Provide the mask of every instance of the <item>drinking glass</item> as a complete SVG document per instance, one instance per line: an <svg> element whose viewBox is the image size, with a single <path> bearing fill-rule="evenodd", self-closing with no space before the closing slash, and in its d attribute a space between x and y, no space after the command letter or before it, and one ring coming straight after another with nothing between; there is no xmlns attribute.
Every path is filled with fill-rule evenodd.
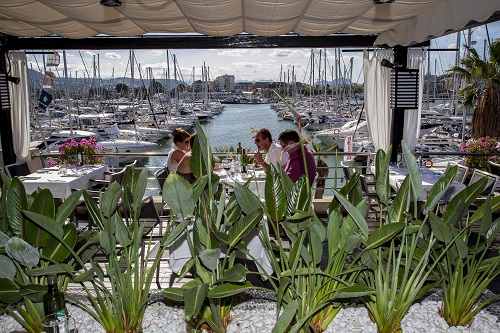
<svg viewBox="0 0 500 333"><path fill-rule="evenodd" d="M67 172L67 165L64 161L60 166L58 172L60 174L66 174Z"/></svg>
<svg viewBox="0 0 500 333"><path fill-rule="evenodd" d="M75 319L69 316L64 316L58 317L57 314L46 315L42 320L42 325L44 328L45 332L50 333L79 333L77 328Z"/></svg>

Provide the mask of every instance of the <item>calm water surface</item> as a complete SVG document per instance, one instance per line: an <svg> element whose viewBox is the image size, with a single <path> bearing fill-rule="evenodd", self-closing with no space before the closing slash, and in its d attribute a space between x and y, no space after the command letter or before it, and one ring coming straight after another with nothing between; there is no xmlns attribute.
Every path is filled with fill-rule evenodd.
<svg viewBox="0 0 500 333"><path fill-rule="evenodd" d="M220 115L216 115L208 121L202 124L202 127L209 139L213 151L217 151L219 148L232 146L236 147L239 141L248 152L256 152L256 147L252 138L254 134L251 131L252 128L256 130L261 128L265 128L269 129L274 139L277 139L282 130L289 128L297 129L296 124L290 121L278 120L277 113L271 109L269 104L234 104L232 105L227 105L225 109ZM163 165L166 161L166 157L150 157L146 163L147 166L157 167ZM172 144L172 139L170 138L160 142L161 146L157 151L168 153ZM304 137L310 133L304 129Z"/></svg>

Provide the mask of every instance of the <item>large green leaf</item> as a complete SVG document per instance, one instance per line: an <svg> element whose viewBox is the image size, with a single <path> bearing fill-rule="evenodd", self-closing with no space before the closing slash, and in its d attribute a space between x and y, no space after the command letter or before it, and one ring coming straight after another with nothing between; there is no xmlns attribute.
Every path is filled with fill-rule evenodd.
<svg viewBox="0 0 500 333"><path fill-rule="evenodd" d="M291 214L296 211L309 211L311 208L311 202L312 198L311 193L311 189L308 182L306 178L301 176L295 183L290 192L288 196L287 205L287 213Z"/></svg>
<svg viewBox="0 0 500 333"><path fill-rule="evenodd" d="M61 262L69 256L70 252L67 247L74 248L77 238L77 234L76 227L74 223L70 223L63 226L63 240L66 244L66 246L57 239L53 237L49 238L44 247L42 252L44 256L51 259L56 262Z"/></svg>
<svg viewBox="0 0 500 333"><path fill-rule="evenodd" d="M265 201L267 210L269 213L269 215L273 221L281 221L286 213L286 197L281 180L278 173L272 164L268 170L266 177L265 190Z"/></svg>
<svg viewBox="0 0 500 333"><path fill-rule="evenodd" d="M388 219L387 223L400 223L405 222L405 213L407 212L410 200L410 177L407 176L403 181L392 203L388 208Z"/></svg>
<svg viewBox="0 0 500 333"><path fill-rule="evenodd" d="M248 281L243 284L227 283L222 284L215 287L210 290L207 295L210 298L224 298L238 294L253 288L253 285Z"/></svg>
<svg viewBox="0 0 500 333"><path fill-rule="evenodd" d="M293 300L287 305L282 313L279 317L272 331L272 333L285 333L292 322L293 318L294 319L298 309L298 304L297 300Z"/></svg>
<svg viewBox="0 0 500 333"><path fill-rule="evenodd" d="M252 212L257 208L262 206L260 199L250 190L245 186L242 185L235 181L234 187L236 199L244 214L248 214Z"/></svg>
<svg viewBox="0 0 500 333"><path fill-rule="evenodd" d="M15 283L8 279L4 278L0 278L0 302L7 304L14 304L16 303L21 299L22 295Z"/></svg>
<svg viewBox="0 0 500 333"><path fill-rule="evenodd" d="M112 218L111 219L115 227L114 228L116 239L116 240L121 246L126 247L130 246L133 242L132 237L129 230L125 224L124 220L120 217L120 214L113 214Z"/></svg>
<svg viewBox="0 0 500 333"><path fill-rule="evenodd" d="M218 249L206 249L202 251L199 255L199 257L201 261L205 266L206 267L213 272L214 272L219 263L221 252L221 248L216 248Z"/></svg>
<svg viewBox="0 0 500 333"><path fill-rule="evenodd" d="M116 182L114 182L108 186L104 193L100 197L100 210L104 217L109 219L115 211L122 195L122 189L121 185Z"/></svg>
<svg viewBox="0 0 500 333"><path fill-rule="evenodd" d="M46 267L31 269L26 271L27 276L40 276L55 275L72 273L74 266L69 264L61 263L57 263L59 264L54 264Z"/></svg>
<svg viewBox="0 0 500 333"><path fill-rule="evenodd" d="M7 243L5 248L8 255L12 258L20 263L29 269L33 268L35 266L39 263L40 257L39 253L36 248L31 245L22 239L17 237L12 237Z"/></svg>
<svg viewBox="0 0 500 333"><path fill-rule="evenodd" d="M352 285L354 286L350 286L338 289L333 295L332 299L346 299L357 298L373 294L377 291L372 288L367 286L356 285Z"/></svg>
<svg viewBox="0 0 500 333"><path fill-rule="evenodd" d="M209 286L206 282L183 290L183 300L190 300L184 303L185 313L186 318L188 321L197 316L204 302L208 292Z"/></svg>
<svg viewBox="0 0 500 333"><path fill-rule="evenodd" d="M21 181L17 177L13 177L9 190L7 194L7 216L9 223L9 227L13 234L20 238L24 238L22 231L23 219L22 210L26 210L28 206L25 189Z"/></svg>
<svg viewBox="0 0 500 333"><path fill-rule="evenodd" d="M48 232L48 234L57 238L57 239L61 239L63 236L63 230L62 226L57 224L55 220L51 218L44 215L27 211L23 211L23 215L24 215L31 221L42 229Z"/></svg>
<svg viewBox="0 0 500 333"><path fill-rule="evenodd" d="M177 216L184 219L189 216L193 215L195 207L195 203L193 200L193 189L187 180L181 177L177 174L172 174L167 177L163 189L163 198L170 208L172 213Z"/></svg>
<svg viewBox="0 0 500 333"><path fill-rule="evenodd" d="M58 207L55 218L57 223L62 226L69 216L73 213L75 208L79 203L83 193L83 190L79 190L75 192L74 192L68 197L64 200L62 204Z"/></svg>
<svg viewBox="0 0 500 333"><path fill-rule="evenodd" d="M391 155L392 150L392 146L390 146L386 154L381 148L377 152L375 161L376 169L376 192L378 197L383 204L387 206L388 205L391 189L389 182L389 166Z"/></svg>
<svg viewBox="0 0 500 333"><path fill-rule="evenodd" d="M184 289L182 288L174 288L170 287L172 288L166 288L162 290L162 294L166 297L170 299L175 301L182 302L184 301L184 296L183 298L184 293Z"/></svg>
<svg viewBox="0 0 500 333"><path fill-rule="evenodd" d="M134 208L134 210L137 210L140 206L144 196L145 191L147 184L148 171L147 168L143 168L142 171L141 171L133 189L134 200L133 204Z"/></svg>
<svg viewBox="0 0 500 333"><path fill-rule="evenodd" d="M48 286L44 285L28 284L30 285L25 285L21 286L21 294L26 297L33 302L39 303L43 302L43 295L48 292L47 291L47 287Z"/></svg>
<svg viewBox="0 0 500 333"><path fill-rule="evenodd" d="M443 215L443 219L448 223L451 217L456 214L455 209L460 208L457 203L461 201L463 202L461 209L463 210L468 208L472 203L483 191L485 187L487 182L487 178L485 177L472 184L470 184L464 189L457 194L452 198L447 206L445 211Z"/></svg>
<svg viewBox="0 0 500 333"><path fill-rule="evenodd" d="M425 211L427 212L434 209L434 208L441 199L446 192L453 180L457 171L458 166L454 165L445 173L445 175L438 180L427 194L427 199L425 205Z"/></svg>
<svg viewBox="0 0 500 333"><path fill-rule="evenodd" d="M10 238L10 236L9 236L3 232L1 230L0 233L0 247L4 247L7 242Z"/></svg>
<svg viewBox="0 0 500 333"><path fill-rule="evenodd" d="M223 275L217 282L228 282L241 283L245 282L246 276L248 269L242 265L241 264L237 264L225 271Z"/></svg>
<svg viewBox="0 0 500 333"><path fill-rule="evenodd" d="M383 225L372 232L368 237L366 246L366 250L372 249L381 246L398 235L402 231L406 224L401 222L399 223L391 223Z"/></svg>
<svg viewBox="0 0 500 333"><path fill-rule="evenodd" d="M0 254L0 278L6 278L11 280L15 277L16 273L16 267L12 260L8 257Z"/></svg>
<svg viewBox="0 0 500 333"><path fill-rule="evenodd" d="M434 213L430 211L429 215L429 219L431 228L435 236L439 241L444 242L447 246L453 239L453 235L451 230L449 226L445 224L443 220Z"/></svg>
<svg viewBox="0 0 500 333"><path fill-rule="evenodd" d="M487 230L486 237L487 241L486 241L488 246L491 246L492 242L496 240L497 236L500 231L500 219L497 219L492 225L488 231Z"/></svg>
<svg viewBox="0 0 500 333"><path fill-rule="evenodd" d="M86 206L92 219L101 230L105 228L104 227L102 219L103 219L100 211L99 207L93 197L89 194L87 190L83 189L83 194Z"/></svg>
<svg viewBox="0 0 500 333"><path fill-rule="evenodd" d="M472 223L482 219L484 214L484 206L480 206L476 211L470 218L470 223ZM491 209L492 211L496 211L500 209L500 196L495 196L491 198L490 197L491 205Z"/></svg>
<svg viewBox="0 0 500 333"><path fill-rule="evenodd" d="M421 175L414 157L411 152L404 139L401 143L402 147L402 150L409 177L410 175L411 189L414 200L418 200L419 197L422 192L422 180Z"/></svg>
<svg viewBox="0 0 500 333"><path fill-rule="evenodd" d="M247 215L242 217L235 223L231 227L228 233L228 239L230 247L234 247L241 239L249 233L262 218L262 209L260 208Z"/></svg>
<svg viewBox="0 0 500 333"><path fill-rule="evenodd" d="M31 205L29 210L36 213L47 216L49 218L54 219L55 215L55 208L54 199L51 192L47 189L42 189L36 196ZM36 247L42 247L46 243L49 238L49 234L27 219L24 219L24 230L25 238L23 238Z"/></svg>
<svg viewBox="0 0 500 333"><path fill-rule="evenodd" d="M334 192L335 197L347 211L356 224L362 232L365 237L368 237L368 226L366 220L365 220L363 215L357 210L355 206L354 206L337 191L335 189Z"/></svg>

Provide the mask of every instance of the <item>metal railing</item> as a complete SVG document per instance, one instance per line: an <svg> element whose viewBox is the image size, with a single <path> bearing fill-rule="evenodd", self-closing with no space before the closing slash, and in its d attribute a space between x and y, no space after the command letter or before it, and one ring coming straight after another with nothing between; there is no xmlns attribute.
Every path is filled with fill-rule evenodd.
<svg viewBox="0 0 500 333"><path fill-rule="evenodd" d="M325 169L328 170L326 177L323 177L325 186L318 186L317 178L313 186L313 194L317 191L323 191L322 196L333 196L333 188L341 188L345 183L344 173L341 163L345 156L353 156L355 161L360 160L351 167L360 173L371 173L370 166L375 157L375 152L312 152L315 157L324 161L326 166L322 164L317 166L317 173L321 175ZM432 159L438 157L452 157L463 158L469 156L499 156L495 154L466 153L458 152L445 152L433 151L431 152L415 152L416 158L420 160L425 159ZM155 157L165 157L165 162L168 152L149 152L147 153L109 153L101 154L102 156L146 158ZM148 185L147 189L151 195L159 195L160 190L154 177L154 172L163 166L145 166L149 170ZM38 158L42 159L50 157L58 158L59 154L40 154L34 153L31 158ZM213 152L216 161L220 161L222 157L226 157L229 153L225 152ZM446 163L434 163L433 168L439 171L443 171L446 167ZM110 167L110 171L121 169L121 167ZM138 170L144 168L144 166L138 166ZM248 155L253 156L250 152Z"/></svg>

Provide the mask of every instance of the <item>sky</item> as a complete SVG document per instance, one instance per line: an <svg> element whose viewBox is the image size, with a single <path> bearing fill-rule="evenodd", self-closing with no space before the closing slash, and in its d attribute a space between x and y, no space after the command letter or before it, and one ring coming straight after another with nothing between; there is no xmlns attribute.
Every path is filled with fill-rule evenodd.
<svg viewBox="0 0 500 333"><path fill-rule="evenodd" d="M197 50L169 50L170 66L172 74L172 54L176 55L178 67L182 73L183 80L188 83L201 79L202 66L206 67L212 80L219 76L226 74L235 76L235 81L280 81L280 72L291 73L293 68L297 81L306 83L310 82L310 69L311 49L297 48L283 48L279 49L219 49ZM66 53L69 75L73 77L83 77L85 71L87 75L93 76L92 64L94 59L99 59L101 78L130 77L129 56L129 50L101 50L97 51L85 50L78 51L68 50ZM145 77L146 68L150 68L154 79L159 80L165 79L165 74L167 66L167 50L135 50L136 61L141 65L141 71ZM343 76L349 78L352 64L352 81L356 83L363 83L362 60L362 52L341 52L341 65ZM441 74L455 64L456 52L444 51L430 53L430 74ZM457 48L457 33L431 40L431 48L448 50ZM481 56L485 45L487 39L486 26L472 28L471 40ZM335 49L326 49L327 57L327 81L331 81L335 76L331 69L335 63ZM500 37L500 21L486 25L488 30L491 41ZM40 71L43 61L40 55L30 55L28 60L32 68ZM61 65L57 68L50 68L59 78L64 76L62 51L58 50L61 55ZM462 31L460 35L461 54L464 55L464 46L468 38L467 31ZM317 60L321 50L321 63L324 68L324 49L312 49ZM135 66L135 77L138 78L138 67ZM314 77L318 77L317 69Z"/></svg>

